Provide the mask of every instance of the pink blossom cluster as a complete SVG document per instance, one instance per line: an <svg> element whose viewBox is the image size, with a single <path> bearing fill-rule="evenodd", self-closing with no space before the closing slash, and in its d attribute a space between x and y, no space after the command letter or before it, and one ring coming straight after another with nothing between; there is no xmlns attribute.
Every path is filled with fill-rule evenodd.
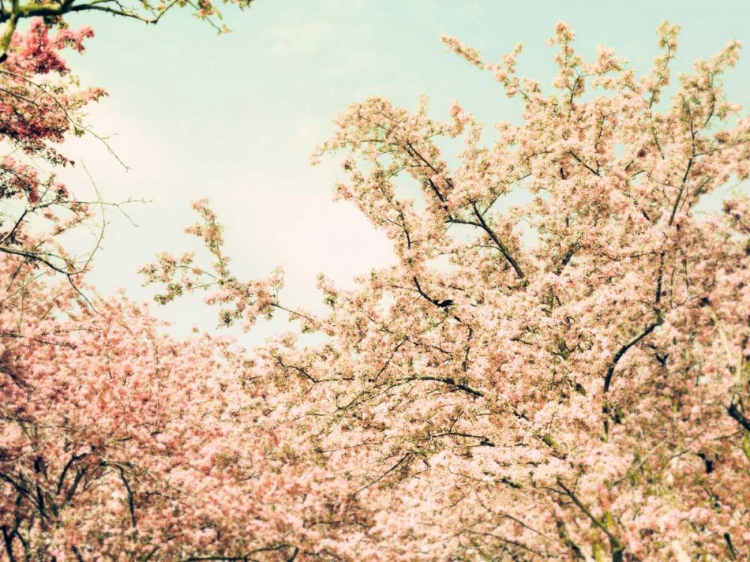
<svg viewBox="0 0 750 562"><path fill-rule="evenodd" d="M12 153L0 158L0 205L2 209L0 220L0 252L27 257L63 274L74 275L85 269L56 242L60 234L89 222L93 215L88 204L77 200L57 179L54 171L44 178L33 161L38 158L54 168L74 164L56 149L69 134L81 135L86 128L83 123L83 108L89 103L101 99L106 93L100 88L81 89L59 52L66 47L83 53L83 41L93 36L93 29L86 27L76 32L63 27L52 36L41 18L32 18L25 34L14 33L7 58L0 67L0 140Z"/></svg>

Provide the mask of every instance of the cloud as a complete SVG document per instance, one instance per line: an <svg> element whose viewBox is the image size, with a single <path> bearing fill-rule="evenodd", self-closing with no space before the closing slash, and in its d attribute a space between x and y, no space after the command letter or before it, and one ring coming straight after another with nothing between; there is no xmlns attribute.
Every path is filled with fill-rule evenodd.
<svg viewBox="0 0 750 562"><path fill-rule="evenodd" d="M284 56L288 57L309 55L318 50L332 30L331 24L323 21L307 21L297 23L281 25L271 29L272 43L271 53L275 56Z"/></svg>

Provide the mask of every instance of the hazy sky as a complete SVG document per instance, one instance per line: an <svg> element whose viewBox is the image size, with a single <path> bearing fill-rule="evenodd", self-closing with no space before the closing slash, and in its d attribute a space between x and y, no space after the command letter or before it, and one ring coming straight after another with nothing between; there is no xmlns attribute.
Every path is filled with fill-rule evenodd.
<svg viewBox="0 0 750 562"><path fill-rule="evenodd" d="M486 123L519 118L519 100L508 100L489 74L478 71L444 49L439 39L442 34L456 35L495 60L519 41L527 46L519 61L519 72L548 82L553 74L553 48L545 44L558 20L570 21L577 34L577 47L590 56L601 43L612 46L638 69L646 70L657 52L655 27L664 19L682 24L678 69L688 69L696 58L712 55L733 37L750 46L750 3L746 0L619 0L525 0L521 2L479 0L259 0L244 14L225 6L226 21L235 33L220 37L185 12L172 12L156 27L109 17L70 16L70 24L92 24L98 34L83 57L71 57L72 66L85 83L105 87L111 95L90 112L90 121L101 135L115 134L110 143L132 170L124 171L102 146L91 140L80 141L66 152L84 162L107 201L146 198L153 203L129 208L138 229L109 212L110 226L92 278L103 295L123 286L139 301L151 298L153 289L141 289L136 269L162 250L180 252L197 248L193 240L181 231L193 221L188 202L208 196L226 226L227 247L240 277L265 276L278 264L286 270L287 285L282 300L318 310L315 276L320 271L343 283L391 260L388 244L349 203L332 203L332 186L339 173L333 161L312 169L308 155L333 131L331 120L348 104L376 94L413 109L422 93L429 96L434 116L445 117L451 100L459 99L464 107ZM215 327L214 311L190 301L157 310L158 316L178 322L176 333L185 333L194 323L205 329ZM732 99L750 106L750 52L726 81ZM283 323L260 327L247 341L256 343ZM73 189L85 190L87 178L80 172L67 178Z"/></svg>

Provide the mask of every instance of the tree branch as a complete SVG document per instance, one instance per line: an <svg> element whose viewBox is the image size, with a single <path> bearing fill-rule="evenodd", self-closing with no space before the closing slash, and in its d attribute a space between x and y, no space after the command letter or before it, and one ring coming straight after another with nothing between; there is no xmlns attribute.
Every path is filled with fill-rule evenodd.
<svg viewBox="0 0 750 562"><path fill-rule="evenodd" d="M609 391L616 366L618 362L627 352L631 348L652 332L657 327L662 324L663 320L662 313L657 313L657 319L652 323L640 334L621 347L614 356L607 370L604 381L604 391L605 393Z"/></svg>
<svg viewBox="0 0 750 562"><path fill-rule="evenodd" d="M501 241L485 220L482 214L479 210L475 202L472 202L472 207L481 227L491 238L505 258L514 269L519 278L524 279L525 275L516 260L511 255L509 250Z"/></svg>
<svg viewBox="0 0 750 562"><path fill-rule="evenodd" d="M617 537L598 519L593 515L590 511L564 483L558 478L557 483L564 492L573 502L592 522L596 527L603 531L610 541L612 552L612 562L622 562L625 547Z"/></svg>
<svg viewBox="0 0 750 562"><path fill-rule="evenodd" d="M730 416L747 431L750 432L750 420L744 413L741 408L742 404L740 400L735 396L730 404L727 408L727 411Z"/></svg>

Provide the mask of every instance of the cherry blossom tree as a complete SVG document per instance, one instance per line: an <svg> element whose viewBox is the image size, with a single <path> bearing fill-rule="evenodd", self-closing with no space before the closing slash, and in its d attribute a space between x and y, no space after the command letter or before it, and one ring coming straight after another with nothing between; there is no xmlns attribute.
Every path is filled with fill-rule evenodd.
<svg viewBox="0 0 750 562"><path fill-rule="evenodd" d="M227 338L199 335L181 342L167 336L146 309L120 296L87 302L67 284L41 279L26 282L19 290L0 293L0 502L1 560L293 560L298 554L320 547L320 536L312 522L330 519L335 506L351 503L341 479L304 454L306 434L284 423L284 393L256 383L259 373L244 351ZM16 255L0 260L3 288L31 264Z"/></svg>
<svg viewBox="0 0 750 562"><path fill-rule="evenodd" d="M0 138L4 154L0 158L0 253L22 256L42 267L64 274L72 281L90 266L94 250L83 256L73 256L60 244L61 234L78 227L95 225L101 231L103 220L93 209L110 203L80 200L55 178L57 169L76 164L61 153L59 147L68 135L92 135L107 143L84 124L85 106L107 95L100 87L82 88L59 52L66 48L84 52L83 41L94 36L90 26L72 32L63 17L78 12L97 11L156 24L167 11L177 7L193 8L196 17L209 23L221 32L229 30L217 23L222 15L209 0L191 1L176 0L166 3L135 2L131 5L115 0L30 2L13 0L7 5L0 1L0 23L5 23L0 42ZM28 18L30 23L24 34L18 32L18 24ZM232 0L242 10L254 0Z"/></svg>
<svg viewBox="0 0 750 562"><path fill-rule="evenodd" d="M665 23L659 27L659 53L650 72L640 76L605 46L588 62L573 48L574 32L560 22L552 39L558 71L551 92L515 71L521 44L495 64L454 38L443 38L447 47L480 69L491 72L510 98L519 98L524 110L522 124L498 123L495 144L482 143L482 125L456 102L449 123L429 118L426 100L412 113L378 97L350 106L337 118L337 132L314 156L344 150L343 169L349 178L336 186L337 197L352 201L392 242L398 263L359 278L355 289L343 290L321 275L319 286L330 312L320 317L283 305L279 272L264 280L241 281L232 274L219 223L203 201L195 205L202 221L188 231L202 238L213 261L204 267L192 252L179 257L164 254L143 270L148 282L165 283L160 303L195 290L208 290L207 303L221 305L220 324L243 323L248 330L257 319L285 309L306 330L326 335L325 343L303 347L290 335L281 335L257 351L254 390L280 396L276 411L286 430L279 438L305 434L295 442L294 456L316 462L342 488L334 524L308 523L319 535L304 552L305 560L746 560L750 554L750 208L741 184L750 176L750 120L725 96L721 78L739 59L736 41L680 77L667 100L679 27ZM440 150L440 138L464 142L453 167ZM422 202L404 196L398 186L407 177L421 189Z"/></svg>
<svg viewBox="0 0 750 562"><path fill-rule="evenodd" d="M94 34L89 27L75 32L62 28L52 35L41 19L32 20L26 35L13 35L8 56L0 68L0 124L0 139L6 152L0 163L0 252L23 257L45 267L72 277L86 266L67 253L58 241L62 233L93 220L92 208L87 202L78 200L56 178L55 169L74 164L57 149L67 134L82 135L87 129L83 122L85 105L106 95L100 88L80 88L59 52L66 47L83 52L83 41ZM51 174L43 172L44 167L54 170Z"/></svg>

